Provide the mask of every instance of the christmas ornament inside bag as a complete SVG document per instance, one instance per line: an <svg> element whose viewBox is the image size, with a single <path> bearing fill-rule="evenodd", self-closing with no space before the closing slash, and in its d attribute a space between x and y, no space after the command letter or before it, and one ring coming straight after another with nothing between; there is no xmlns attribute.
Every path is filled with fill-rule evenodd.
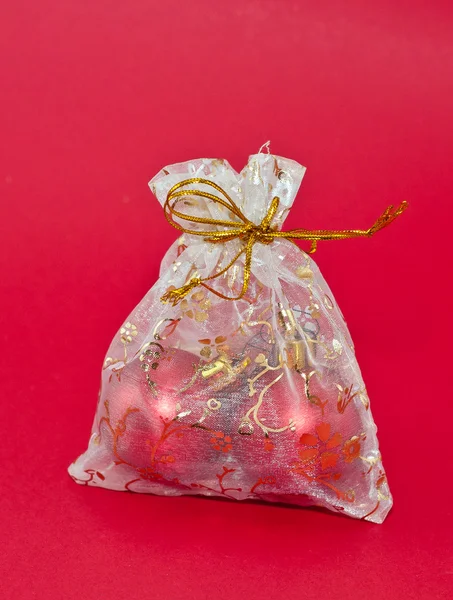
<svg viewBox="0 0 453 600"><path fill-rule="evenodd" d="M320 506L380 524L393 504L383 467L369 402L347 326L331 292L313 260L295 244L293 240L311 240L313 252L319 240L369 236L391 222L406 207L388 208L370 229L338 231L281 230L306 169L292 160L264 153L254 154L239 175L225 160L200 159L166 167L149 183L171 224L182 232L162 261L159 280L123 324L111 344L103 366L100 395L88 449L68 469L75 482L118 490L169 495L196 494Z"/></svg>

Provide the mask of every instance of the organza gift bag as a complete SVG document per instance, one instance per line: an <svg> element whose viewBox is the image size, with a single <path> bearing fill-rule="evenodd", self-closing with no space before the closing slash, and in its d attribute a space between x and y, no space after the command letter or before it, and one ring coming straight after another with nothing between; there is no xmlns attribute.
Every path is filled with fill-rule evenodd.
<svg viewBox="0 0 453 600"><path fill-rule="evenodd" d="M291 240L311 239L313 252L318 240L369 236L391 222L406 206L392 212L391 206L369 230L283 232L281 228L299 188L306 168L291 160L264 153L254 154L239 175L225 160L200 159L166 167L149 183L171 224L183 231L161 262L160 278L124 323L113 340L103 366L99 402L87 451L70 466L69 473L77 483L119 490L167 495L195 494L319 506L378 523L382 522L392 505L367 395L347 326L331 292L313 260Z"/></svg>

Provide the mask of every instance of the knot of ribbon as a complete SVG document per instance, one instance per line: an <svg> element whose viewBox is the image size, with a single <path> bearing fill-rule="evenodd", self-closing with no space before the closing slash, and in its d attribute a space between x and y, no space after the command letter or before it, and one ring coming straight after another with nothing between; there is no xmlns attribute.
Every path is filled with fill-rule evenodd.
<svg viewBox="0 0 453 600"><path fill-rule="evenodd" d="M255 243L270 244L276 239L283 238L291 241L298 240L311 240L310 254L316 252L318 241L325 240L344 239L360 237L370 237L391 223L407 208L407 202L403 201L395 210L393 206L388 207L368 230L315 230L295 229L287 231L281 231L271 225L281 201L277 196L273 198L266 215L258 226L248 219L225 190L212 181L198 177L183 180L172 187L168 193L163 207L166 219L175 228L185 233L203 237L207 243L223 243L236 239L244 243L229 263L212 275L204 278L192 277L189 282L179 288L167 291L160 300L176 305L196 287L202 286L221 298L227 300L239 300L246 294L250 280L253 248ZM187 196L199 197L225 208L237 220L217 219L186 214L177 210L176 205ZM245 254L242 286L239 295L232 297L223 294L206 283L223 275L233 266L242 254ZM221 229L209 230L200 230L183 226L176 221L174 217L190 223L215 226ZM181 189L194 184L201 184L217 190L219 195L202 190L192 189Z"/></svg>

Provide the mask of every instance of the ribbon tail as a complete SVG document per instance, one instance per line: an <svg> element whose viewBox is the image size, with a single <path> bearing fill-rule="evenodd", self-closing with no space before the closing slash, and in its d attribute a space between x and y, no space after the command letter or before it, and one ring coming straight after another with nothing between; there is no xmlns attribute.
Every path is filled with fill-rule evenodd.
<svg viewBox="0 0 453 600"><path fill-rule="evenodd" d="M311 241L311 245L309 250L308 252L309 254L313 254L316 252L317 248L318 240L317 241L316 239Z"/></svg>
<svg viewBox="0 0 453 600"><path fill-rule="evenodd" d="M165 303L171 303L174 307L187 296L191 291L194 288L201 284L201 280L198 278L192 278L188 283L181 287L176 289L167 291L161 298L161 301Z"/></svg>
<svg viewBox="0 0 453 600"><path fill-rule="evenodd" d="M367 231L367 235L371 236L375 233L379 231L387 226L391 223L401 214L407 209L408 205L407 201L403 201L400 206L393 210L393 205L389 206L384 212L376 221L371 228Z"/></svg>

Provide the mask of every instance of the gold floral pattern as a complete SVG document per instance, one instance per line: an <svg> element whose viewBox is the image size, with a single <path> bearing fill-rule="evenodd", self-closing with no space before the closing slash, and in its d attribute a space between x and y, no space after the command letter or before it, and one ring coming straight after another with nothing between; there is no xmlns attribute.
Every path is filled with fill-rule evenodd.
<svg viewBox="0 0 453 600"><path fill-rule="evenodd" d="M138 333L136 325L128 321L120 330L120 337L121 341L124 345L129 344L133 341L133 338L137 336Z"/></svg>
<svg viewBox="0 0 453 600"><path fill-rule="evenodd" d="M209 310L211 306L211 301L208 297L207 299L204 291L198 291L191 295L190 299L185 299L181 301L180 308L183 316L201 323L207 320L209 316ZM171 286L170 291L175 286Z"/></svg>
<svg viewBox="0 0 453 600"><path fill-rule="evenodd" d="M200 351L200 355L208 360L212 355L214 348L218 354L225 354L229 351L229 347L225 342L227 341L227 337L219 335L213 340L206 338L198 340L203 347Z"/></svg>

